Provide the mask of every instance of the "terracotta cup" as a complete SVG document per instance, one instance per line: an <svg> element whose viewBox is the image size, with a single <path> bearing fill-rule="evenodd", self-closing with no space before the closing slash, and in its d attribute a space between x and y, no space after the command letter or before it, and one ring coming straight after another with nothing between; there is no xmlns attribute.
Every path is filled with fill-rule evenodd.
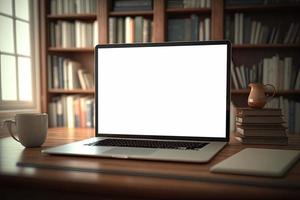
<svg viewBox="0 0 300 200"><path fill-rule="evenodd" d="M250 89L250 93L248 97L248 106L254 108L263 108L267 102L271 100L274 96L276 92L276 90L274 86L270 84L266 84L264 85L260 83L250 83L249 85ZM272 95L268 96L267 97L266 92L268 88L271 88L272 90Z"/></svg>

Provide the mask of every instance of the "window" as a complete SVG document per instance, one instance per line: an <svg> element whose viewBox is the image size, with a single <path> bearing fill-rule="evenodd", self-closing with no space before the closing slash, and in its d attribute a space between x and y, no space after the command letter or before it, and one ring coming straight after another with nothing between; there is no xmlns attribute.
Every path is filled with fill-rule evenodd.
<svg viewBox="0 0 300 200"><path fill-rule="evenodd" d="M37 111L39 107L38 100L38 96L37 92L39 91L38 76L38 62L37 58L38 40L38 20L37 10L38 0L0 0L0 111L22 110L26 109L28 111Z"/></svg>

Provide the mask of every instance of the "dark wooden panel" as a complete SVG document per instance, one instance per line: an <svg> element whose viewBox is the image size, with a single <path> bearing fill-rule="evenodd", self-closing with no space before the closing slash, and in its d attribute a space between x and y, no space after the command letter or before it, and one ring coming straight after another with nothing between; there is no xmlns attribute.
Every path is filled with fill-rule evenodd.
<svg viewBox="0 0 300 200"><path fill-rule="evenodd" d="M153 0L154 6L154 17L153 15L154 21L154 27L153 31L154 37L154 41L152 42L164 42L165 40L166 21L165 6L165 2L160 0Z"/></svg>
<svg viewBox="0 0 300 200"><path fill-rule="evenodd" d="M98 3L98 19L99 37L99 43L102 44L107 44L108 42L108 11L108 0L99 0Z"/></svg>
<svg viewBox="0 0 300 200"><path fill-rule="evenodd" d="M224 1L222 0L212 0L212 14L211 18L212 18L211 22L212 32L212 37L210 37L214 40L221 40L225 37L223 35L224 25Z"/></svg>

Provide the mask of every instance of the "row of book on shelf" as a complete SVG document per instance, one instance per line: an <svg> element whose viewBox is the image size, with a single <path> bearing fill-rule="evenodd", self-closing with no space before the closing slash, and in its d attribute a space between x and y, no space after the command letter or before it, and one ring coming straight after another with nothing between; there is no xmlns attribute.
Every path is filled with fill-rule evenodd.
<svg viewBox="0 0 300 200"><path fill-rule="evenodd" d="M277 90L300 89L300 67L293 64L293 57L285 57L281 59L278 54L270 58L264 58L258 63L251 66L239 65L241 66L234 66L233 61L231 64L231 74L233 86L234 89L243 89L247 88L249 83L253 82L257 82L265 84L270 84L274 85Z"/></svg>
<svg viewBox="0 0 300 200"><path fill-rule="evenodd" d="M210 8L211 6L211 0L168 0L167 3L167 8Z"/></svg>
<svg viewBox="0 0 300 200"><path fill-rule="evenodd" d="M97 4L97 0L51 0L50 3L50 14L54 15L57 14L81 14L92 13L96 13Z"/></svg>
<svg viewBox="0 0 300 200"><path fill-rule="evenodd" d="M63 95L58 97L54 97L49 104L48 112L49 116L49 127L63 127L74 128L78 127L85 128L93 128L95 124L95 113L94 115L95 103L94 98L90 96L70 95Z"/></svg>
<svg viewBox="0 0 300 200"><path fill-rule="evenodd" d="M49 55L48 58L48 88L51 89L70 89L68 90L77 89L93 89L94 87L94 81L92 76L91 73L87 72L85 68L84 69L80 63L70 59L58 56L53 55L53 56Z"/></svg>
<svg viewBox="0 0 300 200"><path fill-rule="evenodd" d="M151 19L148 19L141 16L131 17L128 16L124 18L122 17L110 17L109 20L109 42L110 44L115 43L144 43L153 41L153 36L152 31L153 27L153 23Z"/></svg>
<svg viewBox="0 0 300 200"><path fill-rule="evenodd" d="M73 21L68 21L58 20L58 21L50 23L50 46L52 47L71 48L77 48L92 47L97 44L98 44L98 23L97 21L91 22L85 22L77 20Z"/></svg>
<svg viewBox="0 0 300 200"><path fill-rule="evenodd" d="M112 10L115 11L134 11L138 10L139 11L143 11L152 10L153 5L152 4L152 0L114 0L112 3Z"/></svg>
<svg viewBox="0 0 300 200"><path fill-rule="evenodd" d="M170 18L168 21L168 30L167 37L168 41L205 41L210 40L211 30L211 20L209 17L201 18L197 15L193 14L188 18Z"/></svg>
<svg viewBox="0 0 300 200"><path fill-rule="evenodd" d="M298 0L246 0L248 1L242 0L226 0L225 3L226 6L244 5L284 5L289 4L300 3L300 1Z"/></svg>
<svg viewBox="0 0 300 200"><path fill-rule="evenodd" d="M225 20L225 28L226 26L225 34L225 38L226 38L232 41L236 44L291 44L300 43L300 23L291 21L288 27L284 27L279 23L275 26L271 26L267 25L260 21L255 19L251 19L250 17L245 17L243 13L235 13L232 20L232 15L226 15Z"/></svg>

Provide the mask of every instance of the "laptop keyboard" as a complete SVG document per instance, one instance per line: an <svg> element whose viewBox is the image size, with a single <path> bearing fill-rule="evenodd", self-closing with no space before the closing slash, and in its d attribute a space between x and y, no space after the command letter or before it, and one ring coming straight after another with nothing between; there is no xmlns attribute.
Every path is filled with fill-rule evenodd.
<svg viewBox="0 0 300 200"><path fill-rule="evenodd" d="M132 147L153 148L168 149L189 150L197 150L202 148L203 147L209 143L197 142L187 142L167 141L147 140L143 140L123 139L105 139L103 140L88 144L86 145L93 146L107 146L128 147Z"/></svg>

